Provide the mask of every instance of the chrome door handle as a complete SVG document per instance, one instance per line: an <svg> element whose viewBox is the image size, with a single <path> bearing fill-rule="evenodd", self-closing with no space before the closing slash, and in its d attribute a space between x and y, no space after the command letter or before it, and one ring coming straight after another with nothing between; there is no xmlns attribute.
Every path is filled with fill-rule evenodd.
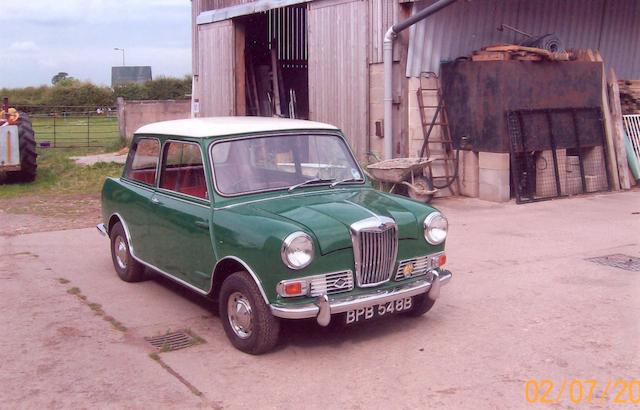
<svg viewBox="0 0 640 410"><path fill-rule="evenodd" d="M158 197L155 197L155 196L151 198L151 202L155 204L159 204L161 203L160 199L156 198Z"/></svg>

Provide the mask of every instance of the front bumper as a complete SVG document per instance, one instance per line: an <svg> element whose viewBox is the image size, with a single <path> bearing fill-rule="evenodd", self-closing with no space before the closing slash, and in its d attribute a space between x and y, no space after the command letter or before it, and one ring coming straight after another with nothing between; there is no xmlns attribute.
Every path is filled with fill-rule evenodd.
<svg viewBox="0 0 640 410"><path fill-rule="evenodd" d="M295 319L316 318L320 325L327 326L330 322L331 315L369 307L375 305L383 304L398 299L420 295L426 293L430 299L435 300L439 297L440 287L448 283L452 277L452 273L446 269L440 272L434 271L432 283L425 278L406 284L400 284L394 288L381 290L363 295L343 297L338 296L330 298L326 295L321 295L312 303L300 305L294 305L270 304L272 314L277 317L287 319Z"/></svg>

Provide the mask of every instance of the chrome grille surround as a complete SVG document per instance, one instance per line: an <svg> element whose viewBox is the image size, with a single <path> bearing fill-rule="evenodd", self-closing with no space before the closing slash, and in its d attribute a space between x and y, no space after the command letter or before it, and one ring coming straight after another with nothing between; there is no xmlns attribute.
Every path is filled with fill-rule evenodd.
<svg viewBox="0 0 640 410"><path fill-rule="evenodd" d="M357 285L361 287L373 287L390 280L394 268L397 255L398 241L397 225L393 219L381 216L375 216L354 223L350 226L353 248Z"/></svg>
<svg viewBox="0 0 640 410"><path fill-rule="evenodd" d="M417 257L400 261L395 276L395 280L397 281L426 274L432 270L438 267L438 259L445 252L439 252L433 254ZM405 275L404 270L405 266L410 264L413 264L413 270L409 276Z"/></svg>
<svg viewBox="0 0 640 410"><path fill-rule="evenodd" d="M306 278L309 284L309 295L315 297L325 294L333 294L350 291L354 288L353 274L350 270L348 271L344 271L325 274Z"/></svg>

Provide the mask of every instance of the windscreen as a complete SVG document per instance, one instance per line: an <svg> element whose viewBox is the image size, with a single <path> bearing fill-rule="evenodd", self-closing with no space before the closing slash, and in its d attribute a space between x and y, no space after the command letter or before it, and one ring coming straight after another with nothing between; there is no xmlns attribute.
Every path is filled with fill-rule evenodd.
<svg viewBox="0 0 640 410"><path fill-rule="evenodd" d="M312 186L316 184L329 184L340 181L356 183L363 182L363 176L349 149L342 138L332 135L315 135L304 134L248 138L232 140L215 143L212 148L212 159L217 190L223 195L234 195L245 193L288 188L301 184Z"/></svg>

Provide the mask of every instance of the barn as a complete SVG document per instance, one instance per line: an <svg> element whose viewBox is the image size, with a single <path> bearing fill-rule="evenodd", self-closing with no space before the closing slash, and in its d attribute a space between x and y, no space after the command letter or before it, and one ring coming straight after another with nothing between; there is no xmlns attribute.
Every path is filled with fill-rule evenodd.
<svg viewBox="0 0 640 410"><path fill-rule="evenodd" d="M417 156L423 141L423 125L420 110L429 118L431 112L419 106L415 92L423 89L434 98L442 90L441 77L442 65L471 55L474 51L492 44L517 43L523 39L523 33L535 36L553 33L562 41L562 47L599 50L605 69L613 68L620 79L640 79L640 0L458 0L399 33L394 42L392 64L392 130L385 137L384 90L384 37L391 26L421 12L436 2L428 0L192 0L193 48L193 110L195 116L244 115L280 115L326 122L338 125L348 137L355 152L361 160L384 156L386 138L393 157ZM499 148L488 147L487 151L501 152ZM460 149L460 141L454 137L454 142Z"/></svg>

